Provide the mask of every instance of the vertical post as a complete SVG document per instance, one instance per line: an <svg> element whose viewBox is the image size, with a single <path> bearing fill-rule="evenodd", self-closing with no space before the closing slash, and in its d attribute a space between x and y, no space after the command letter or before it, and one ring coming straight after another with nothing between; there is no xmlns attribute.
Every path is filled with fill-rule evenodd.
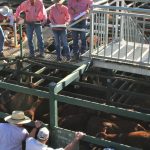
<svg viewBox="0 0 150 150"><path fill-rule="evenodd" d="M58 115L57 104L57 100L55 99L55 95L54 90L56 86L57 83L53 82L52 81L49 85L50 98L49 102L50 106L50 126L52 130L55 126L58 126Z"/></svg>
<svg viewBox="0 0 150 150"><path fill-rule="evenodd" d="M126 17L122 16L121 18L120 29L120 38L121 40L124 39L124 30L125 26L124 25L124 21L128 21L123 19ZM121 1L121 7L124 7L125 3L124 1ZM121 10L121 12L124 12L124 10ZM127 18L128 20L128 15ZM125 28L125 30L126 30L126 29Z"/></svg>
<svg viewBox="0 0 150 150"><path fill-rule="evenodd" d="M115 39L118 39L118 15L116 15L115 28ZM119 1L116 1L116 6L119 7ZM117 13L119 10L116 10Z"/></svg>
<svg viewBox="0 0 150 150"><path fill-rule="evenodd" d="M21 76L20 72L22 64L21 63L19 59L17 59L17 83L19 84L21 81Z"/></svg>
<svg viewBox="0 0 150 150"><path fill-rule="evenodd" d="M105 17L105 41L104 45L105 43L105 49L108 43L108 29L109 17L109 13L106 13L104 19ZM109 6L109 3L107 3L106 6ZM109 11L109 9L106 9L106 11Z"/></svg>
<svg viewBox="0 0 150 150"><path fill-rule="evenodd" d="M107 101L111 101L111 86L112 88L111 83L111 79L109 77L107 80L107 89L108 87L107 94Z"/></svg>
<svg viewBox="0 0 150 150"><path fill-rule="evenodd" d="M94 51L92 51L94 47L93 46L93 41L94 35L93 37L94 33L94 13L93 12L94 8L92 7L90 11L90 22L91 20L90 29L90 45L89 56L91 59L92 52Z"/></svg>
<svg viewBox="0 0 150 150"><path fill-rule="evenodd" d="M14 46L16 47L18 43L17 42L17 32L16 23L13 24L14 36Z"/></svg>
<svg viewBox="0 0 150 150"><path fill-rule="evenodd" d="M19 27L20 40L20 57L23 57L23 51L22 38L22 24L20 24Z"/></svg>

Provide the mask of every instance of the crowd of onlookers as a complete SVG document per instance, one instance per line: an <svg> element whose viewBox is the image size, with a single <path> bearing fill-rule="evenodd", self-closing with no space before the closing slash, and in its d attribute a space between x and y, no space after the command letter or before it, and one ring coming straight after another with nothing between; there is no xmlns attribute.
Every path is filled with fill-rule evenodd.
<svg viewBox="0 0 150 150"><path fill-rule="evenodd" d="M66 0L50 0L54 3L50 6L50 8L47 14L44 4L42 0L25 0L17 7L16 12L15 12L10 15L10 10L9 8L5 6L4 9L0 9L0 14L4 16L5 17L9 18L13 16L16 23L20 23L22 19L21 16L20 18L22 12L24 12L25 16L24 22L26 26L26 32L28 41L29 53L29 57L33 58L36 57L44 57L44 42L42 30L42 26L49 20L51 25L51 29L53 33L57 57L57 61L61 61L62 59L62 52L61 54L62 49L61 49L63 46L64 54L65 56L67 61L75 60L75 61L80 59L80 55L84 53L85 52L87 48L86 43L86 32L79 29L86 29L87 27L87 15L85 14L88 14L93 3L93 0L68 0L67 6L62 3ZM77 30L72 30L71 33L73 42L72 47L73 52L73 56L71 56L67 38L67 26L71 24L73 24L72 28L74 28ZM3 57L4 38L4 34L2 29L0 25L0 57ZM37 39L38 44L39 54L35 56L35 50L33 42L33 34L35 31ZM81 18L83 18L77 23L76 21ZM79 39L81 42L81 46L79 46ZM12 20L11 23L12 25Z"/></svg>

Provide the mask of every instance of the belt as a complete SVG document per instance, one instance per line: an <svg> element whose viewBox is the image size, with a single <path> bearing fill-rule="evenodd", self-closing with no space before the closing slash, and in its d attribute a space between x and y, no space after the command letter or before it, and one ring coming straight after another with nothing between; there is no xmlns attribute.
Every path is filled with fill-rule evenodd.
<svg viewBox="0 0 150 150"><path fill-rule="evenodd" d="M41 24L42 21L29 21L31 22L27 21L25 22L28 24Z"/></svg>

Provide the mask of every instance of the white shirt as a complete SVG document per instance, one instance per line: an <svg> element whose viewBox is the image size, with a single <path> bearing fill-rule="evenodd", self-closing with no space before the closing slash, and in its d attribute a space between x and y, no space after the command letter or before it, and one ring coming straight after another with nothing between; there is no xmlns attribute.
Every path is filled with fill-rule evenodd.
<svg viewBox="0 0 150 150"><path fill-rule="evenodd" d="M28 135L28 131L25 129L21 127L18 127L18 126L7 123L0 123L0 150L22 150L22 141L24 141Z"/></svg>
<svg viewBox="0 0 150 150"><path fill-rule="evenodd" d="M65 150L63 148L55 149L51 148L44 144L43 144L37 140L32 137L28 137L30 138L27 138L26 143L26 150Z"/></svg>

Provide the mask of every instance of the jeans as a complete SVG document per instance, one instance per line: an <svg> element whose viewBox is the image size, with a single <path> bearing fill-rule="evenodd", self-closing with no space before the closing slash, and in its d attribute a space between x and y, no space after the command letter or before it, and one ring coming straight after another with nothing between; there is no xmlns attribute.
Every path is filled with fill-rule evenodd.
<svg viewBox="0 0 150 150"><path fill-rule="evenodd" d="M61 43L63 47L63 48L65 51L65 57L66 55L67 59L70 59L70 49L68 45L67 38L67 30L53 30L55 45L57 55L57 59L60 60L61 58Z"/></svg>
<svg viewBox="0 0 150 150"><path fill-rule="evenodd" d="M84 52L86 49L86 33L85 32L77 31L72 31L73 45L72 44L73 48L73 52L74 54L78 54L79 56L79 54ZM83 20L73 26L73 28L86 29L86 20ZM81 46L79 49L79 35L80 37L81 42Z"/></svg>
<svg viewBox="0 0 150 150"><path fill-rule="evenodd" d="M41 55L43 55L44 51L44 42L43 37L42 28L41 24L27 23L26 32L27 32L28 44L31 57L32 56L34 56L34 52L33 37L33 32L35 31L37 37L38 45L39 50Z"/></svg>
<svg viewBox="0 0 150 150"><path fill-rule="evenodd" d="M4 33L2 27L0 25L0 54L3 50L4 44Z"/></svg>

